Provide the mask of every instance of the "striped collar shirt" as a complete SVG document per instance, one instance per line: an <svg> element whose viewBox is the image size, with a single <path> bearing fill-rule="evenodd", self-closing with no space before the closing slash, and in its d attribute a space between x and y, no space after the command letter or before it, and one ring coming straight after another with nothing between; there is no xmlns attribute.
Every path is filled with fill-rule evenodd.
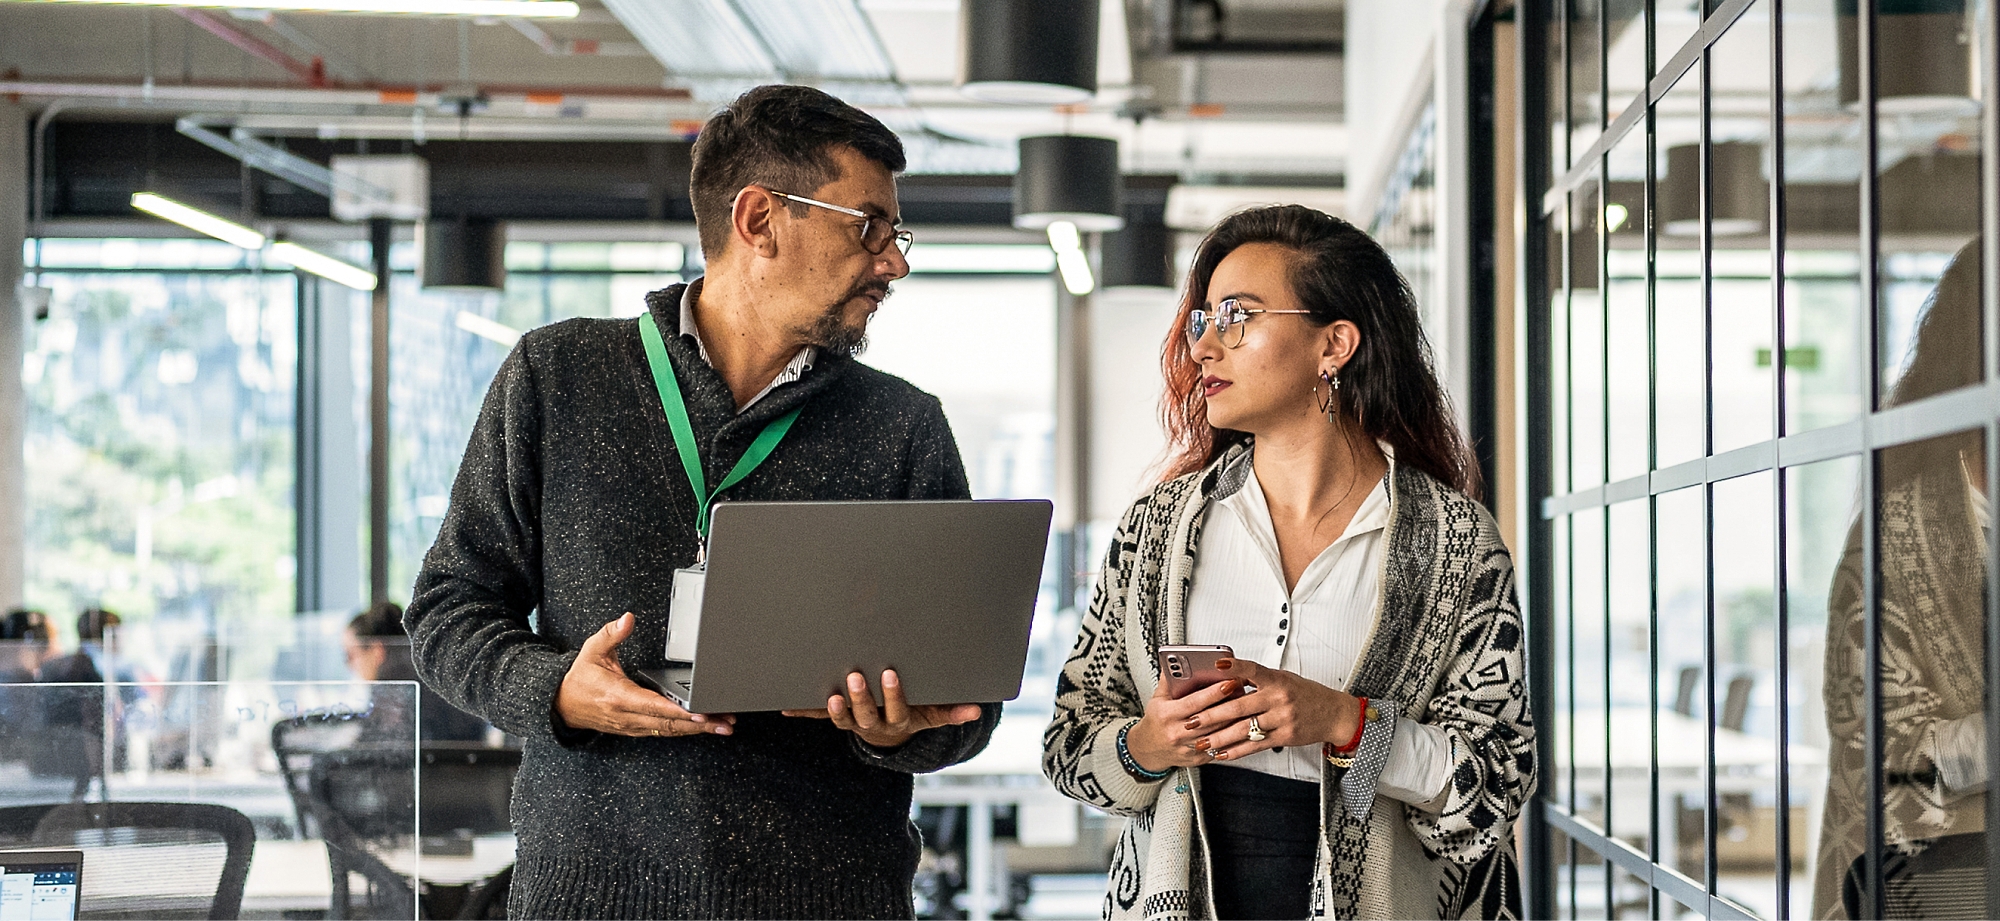
<svg viewBox="0 0 2000 921"><path fill-rule="evenodd" d="M1187 643L1229 645L1238 657L1289 671L1329 687L1345 689L1373 631L1387 546L1386 531L1391 512L1387 477L1377 482L1358 508L1344 533L1309 563L1293 590L1287 593L1271 512L1253 468L1243 479L1242 487L1212 503L1196 557L1193 582L1186 606ZM1381 793L1406 802L1426 804L1444 789L1449 767L1450 742L1441 730L1399 718L1389 765L1379 780ZM1286 778L1319 783L1324 763L1318 744L1260 751L1230 764Z"/></svg>
<svg viewBox="0 0 2000 921"><path fill-rule="evenodd" d="M778 387L798 381L812 368L818 352L814 346L804 346L767 385L736 411L740 414L750 408ZM692 339L702 360L713 367L713 362L702 341L694 314L694 308L703 279L698 278L686 287L680 302L679 330L681 335Z"/></svg>

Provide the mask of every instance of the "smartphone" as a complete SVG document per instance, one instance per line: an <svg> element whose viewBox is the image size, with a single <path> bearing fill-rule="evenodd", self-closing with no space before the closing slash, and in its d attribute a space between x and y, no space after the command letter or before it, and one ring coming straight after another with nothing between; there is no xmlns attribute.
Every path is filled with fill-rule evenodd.
<svg viewBox="0 0 2000 921"><path fill-rule="evenodd" d="M1203 688L1225 680L1231 676L1214 666L1217 660L1234 657L1233 649L1225 645L1165 645L1158 649L1160 673L1166 682L1169 696L1178 699Z"/></svg>

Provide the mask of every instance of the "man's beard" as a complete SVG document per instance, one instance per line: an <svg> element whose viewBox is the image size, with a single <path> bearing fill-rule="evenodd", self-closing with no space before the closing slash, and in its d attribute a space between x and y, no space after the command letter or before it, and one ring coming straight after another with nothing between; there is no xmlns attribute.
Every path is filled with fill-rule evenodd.
<svg viewBox="0 0 2000 921"><path fill-rule="evenodd" d="M858 284L839 300L833 303L809 325L801 331L802 338L818 348L849 356L856 356L865 351L867 344L867 319L858 324L850 324L846 318L847 305L856 298L874 294L886 299L891 289L886 283L869 281Z"/></svg>

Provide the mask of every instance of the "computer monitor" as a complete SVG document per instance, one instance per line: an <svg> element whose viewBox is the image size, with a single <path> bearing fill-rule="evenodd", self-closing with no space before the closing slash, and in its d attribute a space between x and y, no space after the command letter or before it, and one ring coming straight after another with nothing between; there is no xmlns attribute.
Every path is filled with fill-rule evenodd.
<svg viewBox="0 0 2000 921"><path fill-rule="evenodd" d="M0 851L0 921L74 921L78 916L82 875L83 854L79 851Z"/></svg>

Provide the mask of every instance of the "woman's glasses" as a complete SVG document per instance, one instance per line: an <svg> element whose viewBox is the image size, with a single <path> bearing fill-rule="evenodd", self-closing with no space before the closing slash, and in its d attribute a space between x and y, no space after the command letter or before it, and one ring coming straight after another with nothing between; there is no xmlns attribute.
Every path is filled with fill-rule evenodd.
<svg viewBox="0 0 2000 921"><path fill-rule="evenodd" d="M1186 334L1191 347L1198 342L1212 325L1215 330L1219 340L1226 348L1235 348L1241 345L1248 319L1255 314L1310 314L1309 310L1282 310L1255 308L1242 308L1236 298L1228 298L1218 303L1213 311L1199 309L1189 310Z"/></svg>
<svg viewBox="0 0 2000 921"><path fill-rule="evenodd" d="M892 240L902 253L907 254L913 243L913 234L907 230L899 230L889 220L863 211L774 190L768 190L773 194L784 199L857 217L864 219L860 229L860 242L864 249L872 255L881 255Z"/></svg>

